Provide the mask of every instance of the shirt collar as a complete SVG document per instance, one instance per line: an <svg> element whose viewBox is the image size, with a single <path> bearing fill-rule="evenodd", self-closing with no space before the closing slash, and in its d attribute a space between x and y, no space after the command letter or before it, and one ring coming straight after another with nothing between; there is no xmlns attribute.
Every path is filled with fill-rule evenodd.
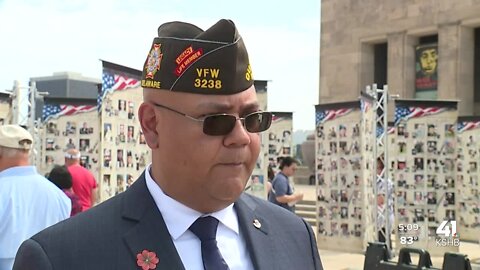
<svg viewBox="0 0 480 270"><path fill-rule="evenodd" d="M187 231L193 222L200 217L209 215L218 219L224 226L238 234L239 232L238 219L232 204L219 211L208 214L203 214L179 202L165 194L157 183L153 179L150 173L151 164L149 164L145 171L146 185L155 202L157 207L162 215L166 225L173 239L176 240Z"/></svg>
<svg viewBox="0 0 480 270"><path fill-rule="evenodd" d="M28 175L37 174L37 171L35 166L15 166L17 167L12 167L4 170L0 172L0 177L19 176Z"/></svg>

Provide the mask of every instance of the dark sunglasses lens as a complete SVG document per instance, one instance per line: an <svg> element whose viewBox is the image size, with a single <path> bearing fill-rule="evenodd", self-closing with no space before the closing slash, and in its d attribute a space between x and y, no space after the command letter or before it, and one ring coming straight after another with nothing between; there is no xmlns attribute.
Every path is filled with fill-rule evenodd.
<svg viewBox="0 0 480 270"><path fill-rule="evenodd" d="M205 118L204 121L203 128L203 132L207 135L216 136L225 135L231 132L233 129L236 123L236 117L232 115L213 115Z"/></svg>
<svg viewBox="0 0 480 270"><path fill-rule="evenodd" d="M249 115L245 117L245 126L248 132L255 133L261 132L266 130L270 127L272 120L272 113L268 112L257 112Z"/></svg>

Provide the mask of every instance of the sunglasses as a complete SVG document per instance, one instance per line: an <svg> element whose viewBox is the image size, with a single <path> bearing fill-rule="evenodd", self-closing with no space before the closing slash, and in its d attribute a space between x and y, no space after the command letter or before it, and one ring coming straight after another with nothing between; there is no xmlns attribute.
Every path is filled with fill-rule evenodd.
<svg viewBox="0 0 480 270"><path fill-rule="evenodd" d="M160 108L163 108L181 115L192 120L199 122L203 122L203 133L207 135L214 136L221 136L229 134L234 128L237 120L240 120L242 124L248 132L253 133L257 133L262 132L266 130L271 126L272 118L272 113L268 112L260 111L251 113L243 117L236 117L235 115L227 114L220 114L208 115L204 117L200 118L195 118L186 114L173 109L163 105L152 102L153 105Z"/></svg>

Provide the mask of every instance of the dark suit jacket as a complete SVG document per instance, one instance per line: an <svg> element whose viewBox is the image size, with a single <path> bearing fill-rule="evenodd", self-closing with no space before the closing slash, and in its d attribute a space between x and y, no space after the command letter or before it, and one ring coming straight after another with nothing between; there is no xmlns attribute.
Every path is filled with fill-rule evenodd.
<svg viewBox="0 0 480 270"><path fill-rule="evenodd" d="M22 244L17 254L13 270L96 270L142 269L136 264L136 255L143 250L154 251L159 259L156 269L164 270L189 269L182 264L165 224L164 220L146 186L147 185L143 174L129 189L99 205L44 230ZM240 232L245 239L255 269L264 270L298 269L305 270L322 269L314 235L309 225L302 219L289 212L267 201L243 193L234 205L239 219ZM256 218L262 224L258 230L253 224Z"/></svg>

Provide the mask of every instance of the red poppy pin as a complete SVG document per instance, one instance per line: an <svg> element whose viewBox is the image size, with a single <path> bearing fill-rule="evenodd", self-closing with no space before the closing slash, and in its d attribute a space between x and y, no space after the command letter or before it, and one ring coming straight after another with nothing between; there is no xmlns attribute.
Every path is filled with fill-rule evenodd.
<svg viewBox="0 0 480 270"><path fill-rule="evenodd" d="M142 270L156 269L156 266L159 261L159 260L155 253L147 250L143 250L142 252L137 254L137 265L142 268Z"/></svg>

